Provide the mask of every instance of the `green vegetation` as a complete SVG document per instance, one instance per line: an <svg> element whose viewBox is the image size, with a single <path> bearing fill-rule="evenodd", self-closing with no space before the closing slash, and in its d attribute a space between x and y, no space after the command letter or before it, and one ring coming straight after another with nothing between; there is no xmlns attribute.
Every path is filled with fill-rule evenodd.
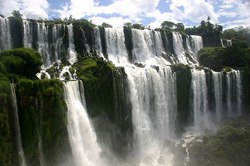
<svg viewBox="0 0 250 166"><path fill-rule="evenodd" d="M244 43L240 42L235 42L231 47L223 48L219 47L205 48L201 49L198 53L198 56L200 64L210 68L214 70L219 71L223 69L224 67L239 68L245 67L249 65L250 63L250 52L246 45Z"/></svg>
<svg viewBox="0 0 250 166"><path fill-rule="evenodd" d="M223 64L224 58L225 49L221 47L210 47L208 48L204 48L199 51L198 55L200 64L206 67L210 67L212 69L216 71L220 71L223 67L224 63Z"/></svg>
<svg viewBox="0 0 250 166"><path fill-rule="evenodd" d="M247 28L241 27L235 27L237 28L228 29L224 31L223 32L222 37L226 39L231 39L234 43L234 41L238 41L247 43L248 47L250 47L250 29L248 26Z"/></svg>
<svg viewBox="0 0 250 166"><path fill-rule="evenodd" d="M177 89L177 106L178 104L177 112L178 110L177 117L177 122L180 124L177 124L177 131L181 132L183 130L182 126L183 127L188 123L190 119L189 118L191 113L190 108L190 102L189 100L190 96L191 78L191 71L189 66L181 64L177 64L175 65L171 65L171 67L173 71L176 75Z"/></svg>
<svg viewBox="0 0 250 166"><path fill-rule="evenodd" d="M0 72L0 102L1 100L0 109L0 165L3 166L10 166L12 148L13 144L11 137L10 126L9 122L10 120L9 111L11 107L11 102L10 104L11 99L10 88L10 83L8 79L2 74ZM0 67L1 69L1 64Z"/></svg>
<svg viewBox="0 0 250 166"><path fill-rule="evenodd" d="M202 36L203 40L204 47L217 47L221 46L220 38L221 38L223 27L220 25L215 24L215 25L210 22L210 18L209 16L205 22L203 19L198 27L193 26L195 27L191 28L186 28L185 31L188 35L198 35Z"/></svg>
<svg viewBox="0 0 250 166"><path fill-rule="evenodd" d="M250 157L249 159L250 153L250 126L248 121L244 120L237 119L235 122L227 124L214 135L210 136L203 137L203 142L194 142L194 143L189 150L190 154L189 153L190 161L187 166L189 166L234 166L246 166L250 164Z"/></svg>
<svg viewBox="0 0 250 166"><path fill-rule="evenodd" d="M8 50L0 52L0 61L2 65L0 65L1 66L2 73L5 70L3 66L5 66L6 70L7 70L8 74L14 74L22 76L29 78L35 78L35 74L40 71L40 67L42 64L41 57L39 54L39 53L32 49L26 48L17 48L19 49L9 50Z"/></svg>
<svg viewBox="0 0 250 166"><path fill-rule="evenodd" d="M67 109L65 104L64 99L63 83L61 81L52 79L50 80L38 80L34 81L28 80L21 80L18 85L18 90L17 94L19 103L19 114L20 124L22 136L23 146L27 161L31 165L39 165L38 147L39 137L43 140L43 149L45 160L48 165L56 165L60 163L67 153L71 154L70 146L68 141L67 124L66 113L67 115Z"/></svg>
<svg viewBox="0 0 250 166"><path fill-rule="evenodd" d="M86 58L88 59L83 59L83 61L78 64L75 65L76 70L77 68L77 73L79 77L83 82L85 91L85 94L88 111L89 111L91 115L96 116L101 114L105 114L110 117L110 119L114 120L114 98L113 85L114 73L116 69L112 63L103 61L102 58Z"/></svg>

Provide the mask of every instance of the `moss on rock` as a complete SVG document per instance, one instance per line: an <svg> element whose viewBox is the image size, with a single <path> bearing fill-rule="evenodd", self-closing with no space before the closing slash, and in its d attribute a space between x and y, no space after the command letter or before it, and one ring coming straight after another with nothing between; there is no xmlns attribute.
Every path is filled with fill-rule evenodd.
<svg viewBox="0 0 250 166"><path fill-rule="evenodd" d="M24 76L30 78L35 78L35 74L40 71L40 67L42 64L41 57L38 52L32 49L26 48L17 48L19 49L9 50L8 50L0 52L0 60L1 62L5 67L8 73L16 74L22 76Z"/></svg>
<svg viewBox="0 0 250 166"><path fill-rule="evenodd" d="M3 166L9 166L11 162L12 147L13 145L11 137L11 132L9 123L10 119L9 115L9 111L11 108L9 100L10 102L11 100L10 87L10 83L8 79L3 75L0 72L0 102L1 100L0 109L0 165Z"/></svg>
<svg viewBox="0 0 250 166"><path fill-rule="evenodd" d="M178 122L177 126L177 130L181 131L185 125L186 124L188 123L191 114L190 107L190 102L189 100L190 96L191 78L191 71L189 67L189 66L181 64L177 64L175 65L171 65L172 71L175 72L176 76L177 86L177 122Z"/></svg>

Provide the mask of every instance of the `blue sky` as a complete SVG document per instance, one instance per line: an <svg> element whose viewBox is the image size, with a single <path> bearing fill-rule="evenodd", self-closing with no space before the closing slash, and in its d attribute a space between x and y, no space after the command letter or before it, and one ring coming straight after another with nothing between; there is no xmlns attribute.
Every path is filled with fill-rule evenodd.
<svg viewBox="0 0 250 166"><path fill-rule="evenodd" d="M162 22L166 20L172 21L176 23L181 21L186 26L198 26L201 20L206 20L209 15L211 18L213 23L222 24L225 28L229 28L237 26L250 26L250 0L176 0L0 0L0 14L7 16L9 16L13 10L20 10L24 17L29 18L49 18L47 19L56 18L65 18L71 15L75 18L84 18L89 20L98 25L102 24L102 22L106 22L116 27L121 27L125 22L141 23L147 26L149 25L153 28L159 27Z"/></svg>

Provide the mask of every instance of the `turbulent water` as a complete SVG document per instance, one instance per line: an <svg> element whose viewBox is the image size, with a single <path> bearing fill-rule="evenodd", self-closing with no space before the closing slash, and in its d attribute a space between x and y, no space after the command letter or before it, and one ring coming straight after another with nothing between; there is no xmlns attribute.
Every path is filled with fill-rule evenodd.
<svg viewBox="0 0 250 166"><path fill-rule="evenodd" d="M6 18L4 18L0 17L0 50L7 50L12 48L12 41L10 29L9 20Z"/></svg>
<svg viewBox="0 0 250 166"><path fill-rule="evenodd" d="M68 129L70 144L72 149L75 162L77 166L84 166L82 165L93 166L100 165L100 153L101 149L98 145L96 135L90 120L86 111L86 107L85 100L82 83L79 81L71 81L64 84L65 92L65 98L68 109Z"/></svg>

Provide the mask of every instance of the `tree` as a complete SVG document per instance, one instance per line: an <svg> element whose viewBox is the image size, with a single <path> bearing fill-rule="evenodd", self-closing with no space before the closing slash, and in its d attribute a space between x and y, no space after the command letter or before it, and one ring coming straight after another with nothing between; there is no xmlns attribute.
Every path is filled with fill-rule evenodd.
<svg viewBox="0 0 250 166"><path fill-rule="evenodd" d="M185 27L183 23L177 23L176 26L176 30L180 31L184 31L185 29Z"/></svg>
<svg viewBox="0 0 250 166"><path fill-rule="evenodd" d="M142 30L146 28L141 24L136 23L132 25L132 28L137 29L141 29Z"/></svg>
<svg viewBox="0 0 250 166"><path fill-rule="evenodd" d="M177 25L175 23L168 21L164 21L161 25L162 28L165 29L172 29Z"/></svg>
<svg viewBox="0 0 250 166"><path fill-rule="evenodd" d="M132 23L130 22L128 22L124 24L125 27L130 28L132 27Z"/></svg>
<svg viewBox="0 0 250 166"><path fill-rule="evenodd" d="M102 25L102 27L107 28L112 28L112 25L111 25L107 23L103 22Z"/></svg>
<svg viewBox="0 0 250 166"><path fill-rule="evenodd" d="M15 10L12 12L12 15L15 17L22 18L22 14L19 12L21 11Z"/></svg>

